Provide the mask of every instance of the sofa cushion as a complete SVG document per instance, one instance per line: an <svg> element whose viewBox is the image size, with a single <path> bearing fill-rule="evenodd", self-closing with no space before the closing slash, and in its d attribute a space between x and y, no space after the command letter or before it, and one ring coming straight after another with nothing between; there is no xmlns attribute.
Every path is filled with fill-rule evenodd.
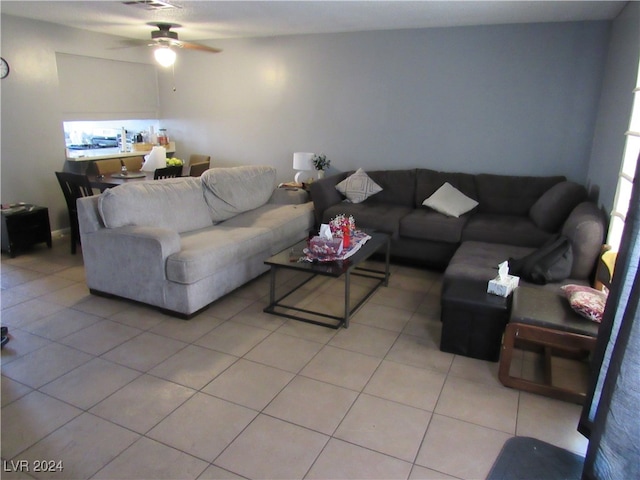
<svg viewBox="0 0 640 480"><path fill-rule="evenodd" d="M382 187L370 178L364 170L360 168L356 172L337 184L335 188L347 198L351 203L360 203L362 202L371 196L382 191Z"/></svg>
<svg viewBox="0 0 640 480"><path fill-rule="evenodd" d="M201 177L206 202L209 208L211 219L215 222L226 220L240 213L254 209L267 203L272 194L275 187L276 169L269 166L243 166L227 168L215 168L207 170Z"/></svg>
<svg viewBox="0 0 640 480"><path fill-rule="evenodd" d="M478 196L476 188L474 175L463 173L441 172L428 169L417 169L416 174L416 184L414 205L417 207L421 205L425 199L429 197L446 182L450 184L465 195L477 201Z"/></svg>
<svg viewBox="0 0 640 480"><path fill-rule="evenodd" d="M459 279L465 279L476 280L482 282L487 282L497 276L498 272L498 265L511 257L516 258L524 257L535 250L532 248L495 243L468 241L461 244L446 268L443 281L447 286L450 282Z"/></svg>
<svg viewBox="0 0 640 480"><path fill-rule="evenodd" d="M460 243L463 229L469 218L468 214L460 217L449 217L430 209L422 208L412 211L401 219L399 233L403 237L426 240L439 241L451 243Z"/></svg>
<svg viewBox="0 0 640 480"><path fill-rule="evenodd" d="M348 176L348 173L344 172L315 181L310 184L310 193L314 206L314 216L316 225L320 225L322 222L322 216L325 209L330 206L342 202L344 198L334 186Z"/></svg>
<svg viewBox="0 0 640 480"><path fill-rule="evenodd" d="M266 228L249 228L225 227L216 225L205 229L185 233L181 237L181 251L168 256L166 263L166 274L169 281L185 284L192 284L235 262L245 259L262 252L266 256L270 255L269 248L271 237L271 231Z"/></svg>
<svg viewBox="0 0 640 480"><path fill-rule="evenodd" d="M538 247L546 242L553 235L538 228L529 217L515 215L478 213L474 213L465 226L462 235L462 241L479 241L493 243L501 243L527 247Z"/></svg>
<svg viewBox="0 0 640 480"><path fill-rule="evenodd" d="M517 176L509 176L486 174L479 174L475 177L479 203L478 212L489 213L526 216L536 201L548 190L556 184L566 180L563 176L541 177Z"/></svg>
<svg viewBox="0 0 640 480"><path fill-rule="evenodd" d="M410 207L414 207L415 187L415 169L407 170L386 170L372 171L368 172L370 178L382 187L382 191L366 200L367 203L392 204Z"/></svg>
<svg viewBox="0 0 640 480"><path fill-rule="evenodd" d="M529 212L529 216L538 227L549 232L557 232L560 228L572 210L587 197L587 191L583 186L573 182L565 181L556 184L548 190L534 203Z"/></svg>
<svg viewBox="0 0 640 480"><path fill-rule="evenodd" d="M460 279L474 280L485 283L497 276L497 266L510 258L521 258L533 252L534 248L523 247L505 244L468 241L461 244L446 268L443 279L443 292L453 282ZM574 279L568 279L562 282L544 285L536 285L536 287L561 293L560 287L564 284L571 283L587 283ZM533 285L521 279L520 285Z"/></svg>
<svg viewBox="0 0 640 480"><path fill-rule="evenodd" d="M242 213L219 224L218 226L231 227L257 227L270 229L272 236L270 253L274 254L286 248L294 241L306 238L314 223L313 205L310 201L303 204L287 205L268 204L247 212Z"/></svg>
<svg viewBox="0 0 640 480"><path fill-rule="evenodd" d="M602 244L604 240L606 232L606 221L603 213L595 203L586 201L581 203L573 209L569 216L562 227L561 234L567 237L571 240L574 258L571 276L572 278L585 279L589 278L596 264L598 258L601 253Z"/></svg>
<svg viewBox="0 0 640 480"><path fill-rule="evenodd" d="M179 233L204 228L212 224L208 209L203 197L200 179L193 177L181 177L173 179L146 181L125 184L107 190L100 195L98 202L98 208L104 225L108 228L115 228L130 225L167 228ZM189 212L188 216L176 212Z"/></svg>
<svg viewBox="0 0 640 480"><path fill-rule="evenodd" d="M444 215L457 218L475 208L479 203L465 195L447 182L445 182L438 190L422 202L422 205L431 208Z"/></svg>
<svg viewBox="0 0 640 480"><path fill-rule="evenodd" d="M379 231L390 234L394 238L398 238L399 234L400 220L405 216L411 212L412 208L390 204L356 204L345 202L332 206L325 210L323 217L323 223L328 223L331 219L340 214L349 215L353 215L357 228L373 229Z"/></svg>

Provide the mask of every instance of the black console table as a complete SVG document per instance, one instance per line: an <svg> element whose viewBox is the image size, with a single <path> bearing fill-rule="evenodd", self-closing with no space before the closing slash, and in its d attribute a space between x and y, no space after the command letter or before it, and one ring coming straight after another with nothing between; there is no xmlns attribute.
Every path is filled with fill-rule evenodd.
<svg viewBox="0 0 640 480"><path fill-rule="evenodd" d="M52 244L50 225L47 207L24 204L12 205L8 208L3 208L1 211L2 222L1 245L2 251L8 252L13 258L18 250L23 250L34 244L45 242L50 249Z"/></svg>

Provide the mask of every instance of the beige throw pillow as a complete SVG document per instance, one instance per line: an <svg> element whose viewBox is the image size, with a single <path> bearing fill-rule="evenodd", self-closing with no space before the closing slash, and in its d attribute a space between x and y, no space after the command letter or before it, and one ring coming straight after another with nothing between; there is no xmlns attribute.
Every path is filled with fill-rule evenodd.
<svg viewBox="0 0 640 480"><path fill-rule="evenodd" d="M371 196L384 190L376 183L360 168L355 173L336 185L336 189L346 197L351 203L360 203L362 202Z"/></svg>
<svg viewBox="0 0 640 480"><path fill-rule="evenodd" d="M442 186L422 203L422 205L429 207L445 215L452 217L458 217L468 212L477 206L478 202L468 197L447 182L445 182Z"/></svg>

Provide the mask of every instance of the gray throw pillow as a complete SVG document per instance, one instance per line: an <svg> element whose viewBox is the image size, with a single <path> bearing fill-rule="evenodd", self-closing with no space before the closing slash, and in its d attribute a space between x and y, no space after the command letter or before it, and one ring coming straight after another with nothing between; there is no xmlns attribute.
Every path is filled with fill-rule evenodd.
<svg viewBox="0 0 640 480"><path fill-rule="evenodd" d="M566 180L555 185L548 190L534 203L529 212L529 216L536 226L543 230L553 233L558 232L571 212L577 205L585 200L587 196L586 190L583 186Z"/></svg>

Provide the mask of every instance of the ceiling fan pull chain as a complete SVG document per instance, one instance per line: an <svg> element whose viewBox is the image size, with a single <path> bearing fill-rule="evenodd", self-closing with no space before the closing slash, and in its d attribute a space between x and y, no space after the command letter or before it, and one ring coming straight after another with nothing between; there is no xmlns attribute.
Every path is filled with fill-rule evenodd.
<svg viewBox="0 0 640 480"><path fill-rule="evenodd" d="M172 73L173 89L172 87L173 92L176 92L175 77L175 62L172 66Z"/></svg>

